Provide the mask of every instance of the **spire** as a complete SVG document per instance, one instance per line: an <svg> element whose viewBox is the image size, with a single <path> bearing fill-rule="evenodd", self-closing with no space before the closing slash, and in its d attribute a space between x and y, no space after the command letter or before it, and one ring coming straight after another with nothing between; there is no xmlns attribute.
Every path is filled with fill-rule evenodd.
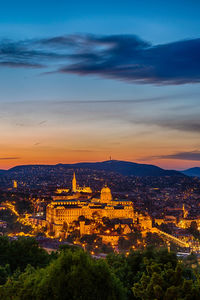
<svg viewBox="0 0 200 300"><path fill-rule="evenodd" d="M72 186L72 192L76 192L76 179L75 172L73 173Z"/></svg>
<svg viewBox="0 0 200 300"><path fill-rule="evenodd" d="M185 208L185 204L184 203L182 208L183 214L183 218L186 218L188 214L188 212Z"/></svg>
<svg viewBox="0 0 200 300"><path fill-rule="evenodd" d="M13 183L13 188L17 189L18 185L16 180L14 180Z"/></svg>

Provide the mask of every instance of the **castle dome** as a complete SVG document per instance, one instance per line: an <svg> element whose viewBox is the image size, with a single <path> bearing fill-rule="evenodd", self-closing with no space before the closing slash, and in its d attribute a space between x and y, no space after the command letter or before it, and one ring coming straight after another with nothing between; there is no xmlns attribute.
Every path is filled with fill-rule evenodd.
<svg viewBox="0 0 200 300"><path fill-rule="evenodd" d="M101 202L106 203L110 201L112 201L112 196L110 188L105 185L102 189L101 191L101 195L100 198Z"/></svg>

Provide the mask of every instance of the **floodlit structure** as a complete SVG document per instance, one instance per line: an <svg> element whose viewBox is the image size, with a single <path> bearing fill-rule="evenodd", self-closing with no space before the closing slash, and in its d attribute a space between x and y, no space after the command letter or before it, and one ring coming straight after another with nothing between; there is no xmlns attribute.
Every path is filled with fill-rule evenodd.
<svg viewBox="0 0 200 300"><path fill-rule="evenodd" d="M17 189L18 185L16 180L14 180L13 183L13 188L16 189Z"/></svg>
<svg viewBox="0 0 200 300"><path fill-rule="evenodd" d="M72 182L72 192L76 193L75 192L77 191L77 186L75 173L74 171Z"/></svg>
<svg viewBox="0 0 200 300"><path fill-rule="evenodd" d="M49 232L54 232L55 236L59 236L64 226L78 220L81 215L88 219L100 219L104 217L108 217L110 219L134 219L134 210L133 206L132 201L126 200L113 200L110 188L106 186L103 187L101 191L100 198L93 198L92 196L82 197L84 193L82 189L82 195L77 189L76 181L75 172L72 181L72 193L67 196L58 196L54 197L53 201L47 206L46 214L46 218L47 226Z"/></svg>

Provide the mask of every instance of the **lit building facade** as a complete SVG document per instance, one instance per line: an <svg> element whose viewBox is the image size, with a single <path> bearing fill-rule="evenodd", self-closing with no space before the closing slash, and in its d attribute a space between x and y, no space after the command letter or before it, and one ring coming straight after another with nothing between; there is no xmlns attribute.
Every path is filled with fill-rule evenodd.
<svg viewBox="0 0 200 300"><path fill-rule="evenodd" d="M46 213L46 219L47 227L49 232L54 232L55 236L59 236L65 224L69 224L79 219L80 216L83 216L88 219L108 217L110 219L134 219L134 210L132 202L127 200L113 200L112 196L111 191L108 186L104 186L101 191L100 198L84 197L76 190L76 179L74 174L72 182L72 188L73 194L68 196L59 197L59 196L54 197L53 201L47 206Z"/></svg>

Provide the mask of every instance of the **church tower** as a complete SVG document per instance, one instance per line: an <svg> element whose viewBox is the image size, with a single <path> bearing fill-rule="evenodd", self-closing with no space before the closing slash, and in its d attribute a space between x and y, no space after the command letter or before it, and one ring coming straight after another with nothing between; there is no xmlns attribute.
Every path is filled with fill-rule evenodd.
<svg viewBox="0 0 200 300"><path fill-rule="evenodd" d="M74 171L72 182L72 192L76 192L77 191L77 187L76 180L75 172Z"/></svg>
<svg viewBox="0 0 200 300"><path fill-rule="evenodd" d="M188 214L188 212L185 208L185 204L184 203L182 208L183 214L183 218L186 218Z"/></svg>
<svg viewBox="0 0 200 300"><path fill-rule="evenodd" d="M17 189L18 185L16 180L14 180L13 183L13 188Z"/></svg>

